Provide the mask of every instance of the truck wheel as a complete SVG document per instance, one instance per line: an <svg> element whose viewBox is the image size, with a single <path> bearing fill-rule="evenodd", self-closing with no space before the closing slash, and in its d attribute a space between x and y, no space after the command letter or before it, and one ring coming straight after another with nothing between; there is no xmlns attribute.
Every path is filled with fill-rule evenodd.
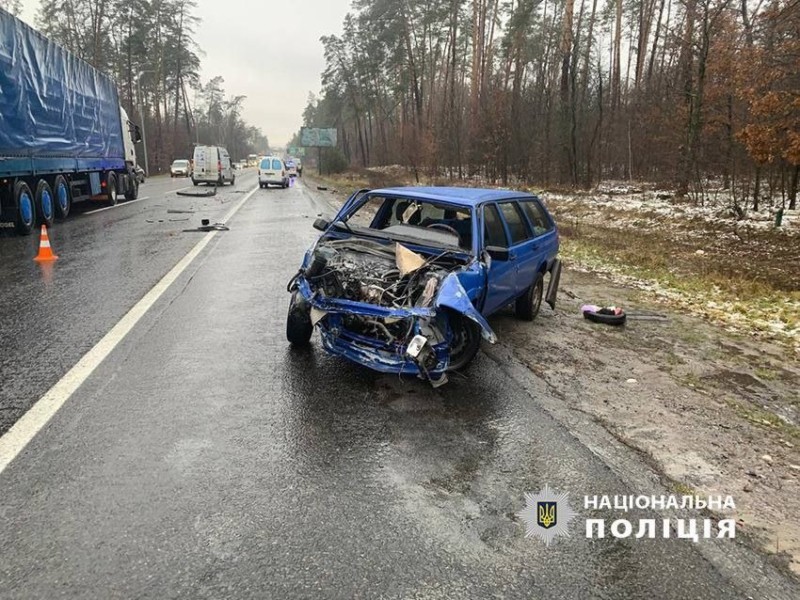
<svg viewBox="0 0 800 600"><path fill-rule="evenodd" d="M126 200L136 200L138 196L138 192L139 184L138 179L134 176L129 175L127 179L128 184L126 188L125 195Z"/></svg>
<svg viewBox="0 0 800 600"><path fill-rule="evenodd" d="M543 293L543 274L538 272L532 284L521 297L516 300L515 307L516 316L522 320L531 321L537 316L541 306Z"/></svg>
<svg viewBox="0 0 800 600"><path fill-rule="evenodd" d="M26 235L30 234L35 224L36 218L36 214L33 194L27 184L22 181L17 181L14 187L14 198L17 213L15 223L17 233L21 235Z"/></svg>
<svg viewBox="0 0 800 600"><path fill-rule="evenodd" d="M287 318L286 333L288 342L295 346L305 346L309 344L313 331L313 326L311 322L310 311L305 301L299 296L297 291L292 293Z"/></svg>
<svg viewBox="0 0 800 600"><path fill-rule="evenodd" d="M51 187L44 179L40 179L37 184L35 195L35 205L39 223L51 228L55 218L55 205L53 193Z"/></svg>
<svg viewBox="0 0 800 600"><path fill-rule="evenodd" d="M71 198L69 186L65 177L59 174L55 179L54 184L55 212L60 219L65 219L68 215L71 209Z"/></svg>
<svg viewBox="0 0 800 600"><path fill-rule="evenodd" d="M112 206L118 205L118 194L116 176L113 172L109 172L106 179L106 196L108 203Z"/></svg>

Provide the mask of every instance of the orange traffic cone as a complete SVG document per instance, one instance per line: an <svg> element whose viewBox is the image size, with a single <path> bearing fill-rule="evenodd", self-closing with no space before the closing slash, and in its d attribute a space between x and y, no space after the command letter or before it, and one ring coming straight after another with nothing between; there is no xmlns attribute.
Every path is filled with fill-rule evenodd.
<svg viewBox="0 0 800 600"><path fill-rule="evenodd" d="M40 242L38 255L33 259L37 262L47 262L57 260L58 256L53 253L47 232L46 226L42 225L40 237Z"/></svg>

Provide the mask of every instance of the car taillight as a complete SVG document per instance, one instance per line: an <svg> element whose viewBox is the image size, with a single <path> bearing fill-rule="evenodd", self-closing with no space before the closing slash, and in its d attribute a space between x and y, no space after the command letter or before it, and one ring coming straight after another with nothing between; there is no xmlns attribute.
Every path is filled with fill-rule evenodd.
<svg viewBox="0 0 800 600"><path fill-rule="evenodd" d="M285 176L285 171L282 171L282 176Z"/></svg>
<svg viewBox="0 0 800 600"><path fill-rule="evenodd" d="M221 161L218 161L218 171L221 171L222 169Z"/></svg>

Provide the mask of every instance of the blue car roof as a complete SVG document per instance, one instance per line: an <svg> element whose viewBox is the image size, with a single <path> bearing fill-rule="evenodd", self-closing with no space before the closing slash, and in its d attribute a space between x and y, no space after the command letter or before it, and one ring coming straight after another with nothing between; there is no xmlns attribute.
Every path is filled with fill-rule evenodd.
<svg viewBox="0 0 800 600"><path fill-rule="evenodd" d="M530 193L520 191L457 187L396 187L371 190L369 194L378 195L386 195L401 196L410 198L414 197L432 201L439 201L469 207L474 207L486 202L533 197Z"/></svg>

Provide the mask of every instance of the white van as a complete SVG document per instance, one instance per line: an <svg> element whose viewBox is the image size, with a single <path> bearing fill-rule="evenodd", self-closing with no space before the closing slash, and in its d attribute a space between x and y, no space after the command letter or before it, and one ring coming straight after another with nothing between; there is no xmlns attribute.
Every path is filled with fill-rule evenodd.
<svg viewBox="0 0 800 600"><path fill-rule="evenodd" d="M231 162L229 153L225 148L217 146L196 146L194 150L192 176L192 183L197 186L200 182L211 183L222 186L225 182L229 182L233 185L235 181L235 174Z"/></svg>
<svg viewBox="0 0 800 600"><path fill-rule="evenodd" d="M270 184L274 185L278 185L286 189L289 185L289 178L286 167L282 159L276 156L265 156L261 161L258 168L259 186L263 189L268 188Z"/></svg>

